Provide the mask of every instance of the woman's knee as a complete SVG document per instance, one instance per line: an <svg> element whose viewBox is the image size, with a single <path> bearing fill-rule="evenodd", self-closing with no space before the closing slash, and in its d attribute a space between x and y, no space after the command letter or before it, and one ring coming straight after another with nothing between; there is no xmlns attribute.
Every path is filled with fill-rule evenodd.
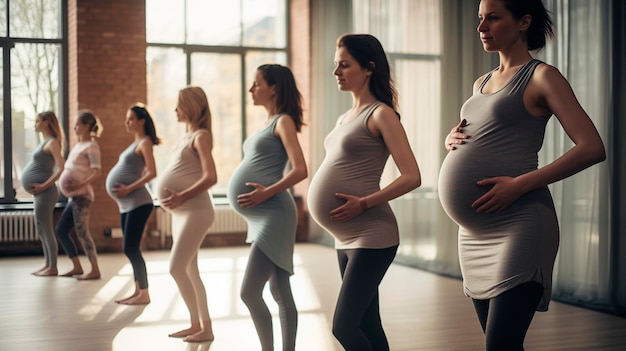
<svg viewBox="0 0 626 351"><path fill-rule="evenodd" d="M345 340L350 340L357 331L358 333L358 329L356 326L352 326L348 324L344 324L335 322L333 323L332 332L333 336L343 345Z"/></svg>
<svg viewBox="0 0 626 351"><path fill-rule="evenodd" d="M243 302L247 305L254 304L263 299L262 296L263 290L255 287L250 284L248 284L244 281L241 288L240 293L240 297Z"/></svg>
<svg viewBox="0 0 626 351"><path fill-rule="evenodd" d="M123 251L126 256L131 260L140 258L141 256L141 252L139 248L137 247L124 246Z"/></svg>

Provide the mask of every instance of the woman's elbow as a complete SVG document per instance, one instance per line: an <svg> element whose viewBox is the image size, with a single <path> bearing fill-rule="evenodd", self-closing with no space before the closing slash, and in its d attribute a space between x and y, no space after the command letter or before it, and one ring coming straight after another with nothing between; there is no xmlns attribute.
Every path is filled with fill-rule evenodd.
<svg viewBox="0 0 626 351"><path fill-rule="evenodd" d="M406 175L406 182L411 191L421 186L421 176L419 172L415 174L411 173Z"/></svg>
<svg viewBox="0 0 626 351"><path fill-rule="evenodd" d="M147 173L146 182L150 182L152 180L156 178L157 174L157 172L155 171L153 172L149 172Z"/></svg>
<svg viewBox="0 0 626 351"><path fill-rule="evenodd" d="M217 180L217 175L210 175L212 176L208 176L206 180L207 188L211 188L212 187L216 184L217 184L218 178Z"/></svg>
<svg viewBox="0 0 626 351"><path fill-rule="evenodd" d="M594 164L602 162L607 159L606 158L606 151L603 143L601 141L597 143L595 143L592 148L591 146L591 150L590 154L592 155L591 160Z"/></svg>
<svg viewBox="0 0 626 351"><path fill-rule="evenodd" d="M418 175L417 176L413 178L413 184L412 182L413 189L415 189L421 186L421 177L422 176Z"/></svg>
<svg viewBox="0 0 626 351"><path fill-rule="evenodd" d="M298 178L297 176L298 182L305 180L308 176L308 172L307 168L302 168L298 173Z"/></svg>

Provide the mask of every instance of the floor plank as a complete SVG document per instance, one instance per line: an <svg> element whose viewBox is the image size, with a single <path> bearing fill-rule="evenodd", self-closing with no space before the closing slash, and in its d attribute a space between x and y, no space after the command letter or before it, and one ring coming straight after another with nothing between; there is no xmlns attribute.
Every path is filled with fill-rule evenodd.
<svg viewBox="0 0 626 351"><path fill-rule="evenodd" d="M145 253L149 274L152 303L144 307L118 305L112 301L127 295L132 289L132 269L123 254L103 254L99 256L104 279L96 281L77 281L71 278L30 276L30 272L38 268L42 261L40 257L0 258L0 350L58 350L135 351L152 350L219 351L260 350L259 344L249 315L238 294L248 251L247 247L201 249L200 257L201 271L207 290L216 339L213 343L191 344L167 337L168 333L187 327L187 311L168 272L168 251L149 251ZM389 270L381 287L381 312L392 350L397 351L470 351L483 349L483 337L469 300L462 295L461 281L394 264ZM292 278L293 291L299 311L297 349L303 351L326 351L343 350L330 333L333 309L340 283L334 250L314 244L297 244L295 258L295 274ZM527 337L526 350L566 350L603 351L626 349L626 319L553 301L549 313L538 313ZM265 295L274 317L276 349L280 350L280 333L276 307L266 289ZM66 258L60 257L60 272L69 269L70 265Z"/></svg>

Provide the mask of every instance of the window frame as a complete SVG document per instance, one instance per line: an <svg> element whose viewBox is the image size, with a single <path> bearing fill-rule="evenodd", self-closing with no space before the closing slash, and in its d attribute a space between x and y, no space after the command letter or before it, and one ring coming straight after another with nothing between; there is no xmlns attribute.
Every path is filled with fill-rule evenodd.
<svg viewBox="0 0 626 351"><path fill-rule="evenodd" d="M146 52L151 48L172 49L181 50L185 56L186 68L186 86L191 85L193 80L192 61L192 56L199 53L206 54L229 54L239 56L240 78L240 94L241 98L239 105L241 129L240 136L241 145L252 134L248 132L248 120L247 109L250 99L248 95L248 81L253 78L251 75L256 67L248 67L246 59L250 53L267 53L282 54L286 57L284 64L289 65L291 61L290 44L291 36L290 29L291 25L290 20L290 14L291 8L289 0L280 0L284 1L285 15L285 47L252 46L240 44L231 46L227 45L210 45L179 43L164 43L149 41L146 42ZM219 198L226 198L226 193L213 190L212 197ZM187 2L185 0L184 5L183 13L186 13ZM241 12L245 3L240 0ZM243 147L239 156L241 160L243 156ZM148 83L148 96L150 96L150 86ZM211 107L211 96L209 96L209 104ZM183 25L186 25L186 19L183 19ZM150 101L147 101L147 105L150 106Z"/></svg>
<svg viewBox="0 0 626 351"><path fill-rule="evenodd" d="M34 200L18 199L16 195L16 190L13 185L13 165L14 161L13 154L14 147L12 134L13 130L11 63L11 50L18 44L52 44L60 46L61 57L58 69L58 81L59 87L57 100L60 104L57 112L67 139L69 119L69 103L68 99L69 93L68 74L69 70L68 55L68 5L66 1L58 1L59 11L60 37L55 39L22 37L12 37L10 30L10 4L11 0L7 0L4 14L6 21L4 30L7 36L0 36L0 47L2 51L2 68L3 128L3 146L1 158L3 166L0 170L5 191L0 196L0 206L11 204L30 204Z"/></svg>

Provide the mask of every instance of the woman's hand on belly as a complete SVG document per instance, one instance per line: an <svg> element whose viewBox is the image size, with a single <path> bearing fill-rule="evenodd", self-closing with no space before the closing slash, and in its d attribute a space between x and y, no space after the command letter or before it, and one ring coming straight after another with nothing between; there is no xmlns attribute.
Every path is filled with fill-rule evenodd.
<svg viewBox="0 0 626 351"><path fill-rule="evenodd" d="M110 190L116 197L121 198L125 197L131 192L130 188L125 185L121 183L116 182L114 187Z"/></svg>
<svg viewBox="0 0 626 351"><path fill-rule="evenodd" d="M475 182L480 186L491 186L493 187L482 196L472 203L472 207L479 213L501 212L510 206L522 196L525 192L520 184L519 185L515 178L506 176L502 176L498 177L486 178Z"/></svg>
<svg viewBox="0 0 626 351"><path fill-rule="evenodd" d="M346 201L344 204L334 209L329 212L330 218L335 221L342 222L346 222L356 217L365 211L361 207L360 198L357 196L341 193L337 193L334 195L338 198Z"/></svg>
<svg viewBox="0 0 626 351"><path fill-rule="evenodd" d="M32 183L30 184L29 185L29 189L27 189L28 192L33 195L36 195L42 192L48 188L46 187L44 187L43 184L39 183Z"/></svg>
<svg viewBox="0 0 626 351"><path fill-rule="evenodd" d="M166 197L161 200L161 205L169 209L174 209L182 204L183 204L184 200L180 193L175 191L168 188L164 188L165 193L166 191L170 195Z"/></svg>
<svg viewBox="0 0 626 351"><path fill-rule="evenodd" d="M246 208L250 208L260 204L266 201L271 195L267 192L267 188L261 184L250 182L246 182L245 185L255 189L250 192L241 194L237 196L237 203L242 207Z"/></svg>

